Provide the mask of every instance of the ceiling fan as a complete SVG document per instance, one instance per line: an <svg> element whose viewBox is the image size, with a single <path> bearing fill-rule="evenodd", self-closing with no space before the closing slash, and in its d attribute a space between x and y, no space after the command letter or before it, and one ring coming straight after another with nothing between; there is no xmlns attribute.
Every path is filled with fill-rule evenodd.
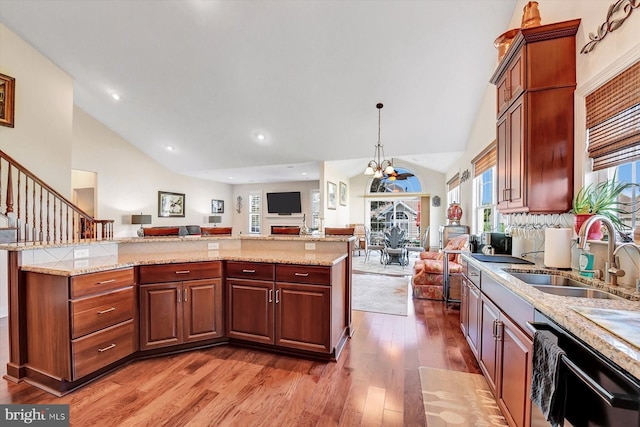
<svg viewBox="0 0 640 427"><path fill-rule="evenodd" d="M394 172L388 175L387 176L388 179L392 181L397 180L405 180L416 175L413 174L408 172L404 173L398 173L398 172L394 170Z"/></svg>

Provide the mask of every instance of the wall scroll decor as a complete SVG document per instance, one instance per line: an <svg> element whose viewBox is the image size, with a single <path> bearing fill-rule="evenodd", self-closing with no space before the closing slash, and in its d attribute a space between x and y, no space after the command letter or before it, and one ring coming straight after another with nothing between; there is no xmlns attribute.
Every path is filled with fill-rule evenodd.
<svg viewBox="0 0 640 427"><path fill-rule="evenodd" d="M237 213L241 213L242 207L242 198L241 196L237 196L236 203L236 209Z"/></svg>
<svg viewBox="0 0 640 427"><path fill-rule="evenodd" d="M467 168L461 175L460 181L463 182L467 181L470 177L470 172Z"/></svg>
<svg viewBox="0 0 640 427"><path fill-rule="evenodd" d="M15 97L14 93L15 89L15 78L2 74L0 74L0 125L10 127L14 127L14 101Z"/></svg>
<svg viewBox="0 0 640 427"><path fill-rule="evenodd" d="M175 193L159 191L158 194L158 217L185 217L185 194L181 193Z"/></svg>
<svg viewBox="0 0 640 427"><path fill-rule="evenodd" d="M590 41L579 51L584 54L591 52L595 48L597 44L605 38L608 33L612 32L621 27L624 22L631 15L632 11L640 6L640 0L618 0L609 7L605 23L601 24L597 31L597 34L589 33L589 37Z"/></svg>

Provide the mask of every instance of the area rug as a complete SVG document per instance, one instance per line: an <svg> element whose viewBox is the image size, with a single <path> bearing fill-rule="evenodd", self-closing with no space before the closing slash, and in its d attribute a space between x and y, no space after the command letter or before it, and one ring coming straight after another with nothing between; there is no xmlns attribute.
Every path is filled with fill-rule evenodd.
<svg viewBox="0 0 640 427"><path fill-rule="evenodd" d="M408 311L408 299L409 277L398 277L384 276L373 274L352 274L352 309L356 310L374 312L406 316Z"/></svg>
<svg viewBox="0 0 640 427"><path fill-rule="evenodd" d="M428 427L461 426L508 426L506 421L493 396L483 375L445 370L425 367L419 367L420 380L427 423Z"/></svg>
<svg viewBox="0 0 640 427"><path fill-rule="evenodd" d="M412 275L413 265L418 258L417 255L409 255L409 264L404 267L394 263L394 264L385 265L380 262L380 254L377 252L372 252L368 260L365 262L365 255L357 256L352 257L352 269L354 273L377 274L391 276L407 276Z"/></svg>

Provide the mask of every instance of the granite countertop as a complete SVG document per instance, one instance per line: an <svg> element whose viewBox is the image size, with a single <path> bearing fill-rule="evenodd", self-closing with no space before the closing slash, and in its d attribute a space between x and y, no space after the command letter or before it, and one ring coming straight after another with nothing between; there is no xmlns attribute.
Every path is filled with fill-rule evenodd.
<svg viewBox="0 0 640 427"><path fill-rule="evenodd" d="M346 258L347 254L342 252L316 252L247 250L237 249L167 253L150 253L97 257L21 266L21 270L32 272L64 276L73 276L141 265L212 261L224 260L229 261L259 262L319 266L333 266Z"/></svg>
<svg viewBox="0 0 640 427"><path fill-rule="evenodd" d="M591 308L621 310L635 312L640 312L640 294L620 287L610 287L600 280L589 279L579 276L576 272L558 271L532 266L517 264L502 264L481 262L467 255L462 255L466 260L497 281L531 304L539 311L595 349L603 355L638 379L640 379L640 348L612 333L581 315L574 309ZM510 275L508 271L537 272L543 272L557 274L573 278L591 286L623 296L629 299L604 299L568 297L545 293Z"/></svg>
<svg viewBox="0 0 640 427"><path fill-rule="evenodd" d="M350 236L332 235L328 236L322 235L258 235L248 234L246 235L217 235L203 236L197 235L175 236L162 236L132 237L116 238L112 240L90 240L74 242L46 243L46 244L30 242L24 242L0 244L0 250L17 251L87 245L96 245L126 243L146 243L169 242L200 241L242 240L288 241L329 242L347 242L356 240L356 236Z"/></svg>

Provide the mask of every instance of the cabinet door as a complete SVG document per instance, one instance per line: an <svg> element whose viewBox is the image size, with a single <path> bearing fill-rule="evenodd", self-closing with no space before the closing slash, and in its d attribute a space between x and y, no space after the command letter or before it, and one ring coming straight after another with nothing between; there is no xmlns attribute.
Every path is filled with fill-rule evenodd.
<svg viewBox="0 0 640 427"><path fill-rule="evenodd" d="M497 345L497 327L499 319L499 310L493 303L483 296L481 296L481 326L480 361L479 359L480 366L484 373L490 387L495 394L498 385L497 380L498 356Z"/></svg>
<svg viewBox="0 0 640 427"><path fill-rule="evenodd" d="M477 358L479 357L480 337L480 322L481 318L480 305L480 290L475 286L469 282L467 290L468 308L468 325L467 340L473 353Z"/></svg>
<svg viewBox="0 0 640 427"><path fill-rule="evenodd" d="M500 404L506 417L511 419L512 424L519 426L529 426L530 420L531 401L529 395L531 376L531 362L533 345L531 339L519 329L516 325L503 315L500 322L500 342L501 362L499 372L500 381L497 395Z"/></svg>
<svg viewBox="0 0 640 427"><path fill-rule="evenodd" d="M525 206L524 191L525 176L524 149L524 120L524 104L527 94L523 94L497 122L497 149L498 209L503 212L521 209Z"/></svg>
<svg viewBox="0 0 640 427"><path fill-rule="evenodd" d="M467 279L463 278L462 282L461 291L460 317L460 324L462 333L465 338L468 334L468 288Z"/></svg>
<svg viewBox="0 0 640 427"><path fill-rule="evenodd" d="M182 287L181 282L167 282L169 283L140 285L140 349L143 350L168 346L181 343L183 339L183 318Z"/></svg>
<svg viewBox="0 0 640 427"><path fill-rule="evenodd" d="M274 282L236 279L227 279L227 337L267 344L274 344Z"/></svg>
<svg viewBox="0 0 640 427"><path fill-rule="evenodd" d="M331 287L322 285L309 285L277 282L276 287L275 303L276 311L276 320L275 343L279 346L317 352L329 353L331 349L330 327L331 323Z"/></svg>
<svg viewBox="0 0 640 427"><path fill-rule="evenodd" d="M206 280L187 281L183 283L184 329L184 342L204 340L218 337L223 335L222 318L222 290L221 279L210 279Z"/></svg>

